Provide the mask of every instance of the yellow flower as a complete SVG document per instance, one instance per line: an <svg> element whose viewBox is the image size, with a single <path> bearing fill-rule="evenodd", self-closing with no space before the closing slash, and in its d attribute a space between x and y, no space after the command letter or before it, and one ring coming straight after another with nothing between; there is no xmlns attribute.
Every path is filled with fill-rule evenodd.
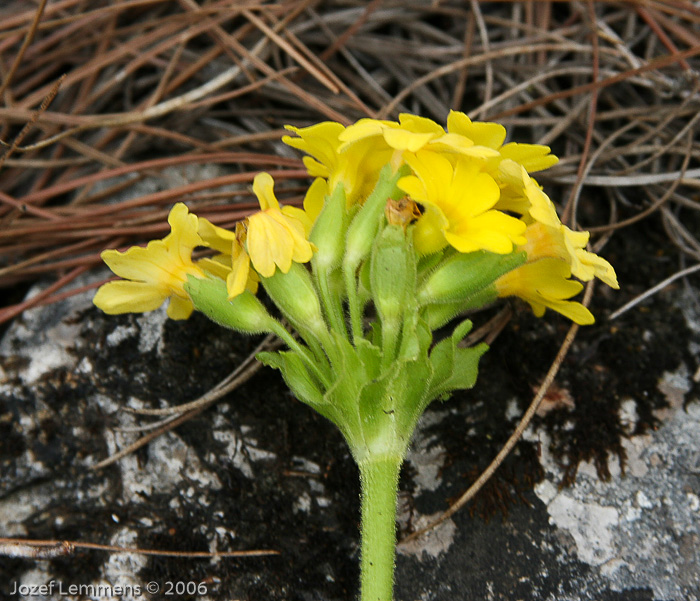
<svg viewBox="0 0 700 601"><path fill-rule="evenodd" d="M342 124L335 122L323 122L304 128L299 128L288 125L284 128L300 137L283 136L282 141L292 147L303 151L310 155L303 158L304 165L311 176L316 177L330 178L333 172L338 170L339 159L338 154L338 147L340 146L339 135L345 129Z"/></svg>
<svg viewBox="0 0 700 601"><path fill-rule="evenodd" d="M325 122L305 128L298 128L291 126L284 126L290 131L296 133L299 137L284 136L281 141L310 155L303 160L310 176L326 178L328 185L328 193L332 192L338 182L344 185L348 206L357 203L362 204L376 184L380 170L391 158L393 151L386 145L378 147L373 139L364 139L341 151L341 135L345 129L341 124L334 122Z"/></svg>
<svg viewBox="0 0 700 601"><path fill-rule="evenodd" d="M590 311L580 303L568 300L580 292L584 286L579 282L570 279L571 271L567 262L553 258L544 258L523 265L500 277L494 284L500 297L516 296L528 302L537 317L542 317L547 307L558 312L580 325L591 325L595 320Z"/></svg>
<svg viewBox="0 0 700 601"><path fill-rule="evenodd" d="M274 181L268 173L259 173L254 179L253 190L259 201L262 210L248 217L247 251L254 268L262 277L272 277L277 266L284 274L288 272L293 262L305 263L311 259L314 250L306 237L306 229L300 220L288 211L289 207L281 209L278 201L274 194Z"/></svg>
<svg viewBox="0 0 700 601"><path fill-rule="evenodd" d="M466 114L451 110L447 120L448 131L465 137L472 140L474 144L484 146L498 151L501 160L512 160L521 165L529 172L534 172L549 168L558 162L558 157L550 154L550 147L541 145L513 143L503 144L506 136L506 129L501 125L496 123L482 122L473 122Z"/></svg>
<svg viewBox="0 0 700 601"><path fill-rule="evenodd" d="M110 269L125 280L110 282L100 287L93 300L94 304L106 313L115 314L152 311L161 306L166 299L171 298L166 314L173 319L187 319L193 311L193 304L184 289L188 274L203 279L205 274L191 259L192 249L204 243L198 234L198 218L189 212L185 204L177 203L167 217L172 231L164 239L149 242L146 247L133 247L122 253L115 250L106 250L100 255Z"/></svg>
<svg viewBox="0 0 700 601"><path fill-rule="evenodd" d="M399 123L390 121L370 119L362 119L347 128L340 134L339 138L343 144L339 149L344 150L361 141L365 141L374 138L380 138L374 141L377 146L383 146L402 151L417 152L432 140L445 135L443 128L430 119L408 114L401 114Z"/></svg>
<svg viewBox="0 0 700 601"><path fill-rule="evenodd" d="M249 268L250 262L245 248L246 236L246 223L237 223L234 232L224 229L213 224L204 218L199 218L199 232L206 245L219 250L221 254L209 258L201 259L198 263L204 270L226 281L230 300L247 289L253 294L257 293L259 278L257 274Z"/></svg>
<svg viewBox="0 0 700 601"><path fill-rule="evenodd" d="M576 232L561 224L556 227L536 222L528 226L525 235L528 242L517 250L526 250L529 261L544 257L560 258L570 265L572 275L583 281L589 281L595 277L615 289L620 289L615 272L611 264L601 257L585 249L590 236L589 232Z"/></svg>
<svg viewBox="0 0 700 601"><path fill-rule="evenodd" d="M500 254L512 253L514 244L523 244L527 241L522 235L526 227L524 223L513 217L492 209L500 197L499 187L490 175L480 171L478 161L462 157L454 166L446 157L427 151L421 151L413 155L408 153L405 158L415 174L401 178L397 186L425 208L425 213L417 222L414 234L415 245L418 252L426 254L438 251L449 243L461 253L485 250Z"/></svg>
<svg viewBox="0 0 700 601"><path fill-rule="evenodd" d="M498 152L485 146L475 144L473 140L457 133L446 133L443 127L429 119L409 114L400 114L398 122L363 119L345 129L338 137L343 143L339 149L342 153L354 144L374 138L376 147L387 147L393 149L394 155L392 159L396 166L400 165L403 152L415 153L423 149L455 156L461 155L484 159L498 157Z"/></svg>
<svg viewBox="0 0 700 601"><path fill-rule="evenodd" d="M254 179L253 188L262 210L248 217L244 222L237 224L234 232L218 227L205 219L201 219L199 232L205 244L222 253L210 259L202 259L199 264L210 273L226 280L229 301L247 289L256 294L260 276L271 277L277 267L284 273L288 273L292 262L306 263L311 259L314 248L307 238L322 205L326 182L320 178L311 186L304 202L305 210L286 206L281 208L275 195L273 178L267 173L258 173Z"/></svg>

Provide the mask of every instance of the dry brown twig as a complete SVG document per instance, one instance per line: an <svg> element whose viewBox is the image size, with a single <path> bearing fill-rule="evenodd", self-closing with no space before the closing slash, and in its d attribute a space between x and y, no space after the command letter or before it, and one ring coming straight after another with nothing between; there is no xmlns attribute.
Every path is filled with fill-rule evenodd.
<svg viewBox="0 0 700 601"><path fill-rule="evenodd" d="M131 553L139 555L186 558L202 558L206 559L223 558L261 557L265 556L278 555L278 551L265 549L257 550L218 552L201 552L130 548L117 546L75 541L37 540L0 537L0 556L13 558L48 559L74 555L76 551L83 549L102 551L112 553Z"/></svg>

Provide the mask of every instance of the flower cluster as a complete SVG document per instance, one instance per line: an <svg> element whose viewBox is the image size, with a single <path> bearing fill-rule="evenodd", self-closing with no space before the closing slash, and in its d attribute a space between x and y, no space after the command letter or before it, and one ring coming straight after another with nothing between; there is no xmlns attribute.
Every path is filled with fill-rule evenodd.
<svg viewBox="0 0 700 601"><path fill-rule="evenodd" d="M446 129L429 119L407 114L401 115L398 122L364 119L346 128L336 123L324 123L303 129L287 127L299 137L285 137L282 141L309 154L304 161L309 173L324 181L327 190L343 182L349 203L362 203L376 182L382 165L388 162L397 170L402 164L410 167L410 174L399 180L398 187L421 207L421 215L414 226L414 247L422 256L439 252L449 245L462 254L482 250L503 255L524 249L528 262L494 282L499 296L517 296L527 301L539 317L547 307L559 312L580 324L594 323L593 315L581 304L567 300L581 292L582 286L570 276L586 282L597 277L614 288L618 288L615 272L608 262L585 249L589 235L584 232L573 232L561 223L552 202L529 174L553 166L558 160L545 145L505 143L506 129L498 123L473 122L464 113L453 111L448 116Z"/></svg>
<svg viewBox="0 0 700 601"><path fill-rule="evenodd" d="M573 231L562 224L550 200L530 173L546 169L558 162L546 146L505 142L506 130L501 124L471 121L464 113L451 111L445 128L429 119L403 113L397 122L365 118L348 127L330 121L304 128L288 127L296 136L285 136L282 141L308 154L303 160L311 176L317 177L305 196L304 209L279 205L269 173L258 174L252 186L262 209L238 225L233 232L191 215L181 203L174 208L169 219L173 231L164 240L151 242L146 248L133 248L124 253L105 251L103 258L116 274L131 281L112 282L101 288L94 302L109 313L150 311L170 297L169 316L175 319L188 318L193 306L184 288L187 276L205 277L204 273L224 279L230 300L247 289L255 294L260 278L270 278L276 270L287 274L293 262L307 263L317 249L309 237L329 195L342 186L348 215L363 205L378 182L382 168L389 164L393 173L403 173L396 186L413 204L413 246L419 257L484 251L499 255L526 252L526 261L493 281L493 289L499 297L516 296L526 300L539 317L548 307L581 324L593 323L593 315L579 303L569 300L581 291L583 283L596 277L617 289L616 273L607 261L586 250L589 234ZM197 246L210 246L220 254L193 264L190 253Z"/></svg>
<svg viewBox="0 0 700 601"><path fill-rule="evenodd" d="M586 249L589 233L573 231L561 223L553 203L531 175L558 162L546 146L505 142L507 132L500 124L473 122L464 113L450 112L446 127L415 115L401 115L397 122L363 119L348 127L331 122L291 130L282 140L307 154L303 161L314 180L300 208L279 205L270 174L258 173L252 186L261 208L230 231L189 213L181 202L170 212L171 233L164 238L123 252L108 250L101 255L109 267L125 280L106 283L97 292L93 302L109 314L153 310L169 298L168 316L185 320L195 308L219 324L246 333L275 333L289 349L257 354L258 360L280 371L294 395L334 423L340 429L360 470L362 491L361 599L392 599L395 531L394 517L399 470L420 415L432 401L474 386L485 342L469 347L462 343L473 324L454 318L506 296L524 298L538 317L551 308L581 325L595 321L587 307L571 299L594 277L617 289L615 271L607 261ZM256 295L260 286L286 322L274 317ZM433 332L453 323L452 333L434 341ZM192 260L195 247L209 248L208 257Z"/></svg>

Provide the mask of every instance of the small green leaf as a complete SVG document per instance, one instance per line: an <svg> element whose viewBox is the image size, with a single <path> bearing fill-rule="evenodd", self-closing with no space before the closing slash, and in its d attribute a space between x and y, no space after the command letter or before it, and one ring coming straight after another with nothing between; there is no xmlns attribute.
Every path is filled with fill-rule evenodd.
<svg viewBox="0 0 700 601"><path fill-rule="evenodd" d="M257 354L256 358L265 365L280 371L287 385L297 399L308 405L332 421L336 418L332 407L329 406L318 384L305 365L303 359L294 351L281 351L279 352L262 352Z"/></svg>
<svg viewBox="0 0 700 601"><path fill-rule="evenodd" d="M488 345L482 343L474 347L460 349L457 345L471 329L472 323L467 319L455 328L452 336L441 341L434 347L430 355L430 362L433 368L433 374L429 396L433 399L440 397L455 390L472 388L476 381L478 373L478 363L480 358L488 349Z"/></svg>

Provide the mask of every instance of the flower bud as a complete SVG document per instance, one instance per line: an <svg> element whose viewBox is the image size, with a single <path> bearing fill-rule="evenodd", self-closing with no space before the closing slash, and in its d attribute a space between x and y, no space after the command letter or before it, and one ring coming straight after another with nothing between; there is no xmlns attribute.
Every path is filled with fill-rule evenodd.
<svg viewBox="0 0 700 601"><path fill-rule="evenodd" d="M386 165L381 171L378 182L375 188L349 225L346 242L346 247L343 265L344 271L354 274L358 266L369 254L381 223L387 200L396 194L403 194L395 187L401 173L392 174L390 166Z"/></svg>
<svg viewBox="0 0 700 601"><path fill-rule="evenodd" d="M490 285L465 300L443 303L430 304L424 307L421 312L421 316L431 330L436 330L444 326L459 315L467 312L471 310L482 308L498 299L498 294L495 286Z"/></svg>
<svg viewBox="0 0 700 601"><path fill-rule="evenodd" d="M340 265L343 256L347 213L346 208L346 198L343 185L339 183L334 188L331 195L327 197L322 210L316 221L309 237L309 241L316 246L316 251L311 259L314 270L318 269L325 273Z"/></svg>
<svg viewBox="0 0 700 601"><path fill-rule="evenodd" d="M293 262L288 272L284 273L277 269L271 277L260 279L270 298L294 327L304 336L310 334L318 340L324 340L328 333L325 321L322 313L319 299L309 273L303 265Z"/></svg>
<svg viewBox="0 0 700 601"><path fill-rule="evenodd" d="M416 273L416 255L412 245L411 231L407 234L400 225L387 225L381 233L375 242L370 261L370 284L373 301L382 322L382 327L387 322L400 320L405 308L410 302L415 293Z"/></svg>

